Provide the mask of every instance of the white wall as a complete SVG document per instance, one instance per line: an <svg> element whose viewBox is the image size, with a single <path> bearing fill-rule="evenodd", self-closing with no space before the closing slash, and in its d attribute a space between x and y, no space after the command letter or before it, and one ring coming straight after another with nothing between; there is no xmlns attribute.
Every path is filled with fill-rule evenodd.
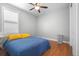
<svg viewBox="0 0 79 59"><path fill-rule="evenodd" d="M48 12L38 17L38 36L39 36L43 37L41 36L50 38L54 39L52 38L57 38L57 35L59 35L63 34L65 39L63 40L68 41L69 41L69 8L63 8L59 9L50 11L46 11Z"/></svg>
<svg viewBox="0 0 79 59"><path fill-rule="evenodd" d="M20 20L20 26L19 24L20 28L20 33L31 33L32 35L36 35L36 18L33 16L26 13L20 12L20 16L19 14Z"/></svg>
<svg viewBox="0 0 79 59"><path fill-rule="evenodd" d="M2 4L0 4L0 6L3 6L14 12L19 14L19 32L22 33L29 33L35 35L35 34L36 29L35 31L36 26L35 28L36 23L35 19L36 21L36 17L30 14L26 11L20 9L12 5L5 3Z"/></svg>

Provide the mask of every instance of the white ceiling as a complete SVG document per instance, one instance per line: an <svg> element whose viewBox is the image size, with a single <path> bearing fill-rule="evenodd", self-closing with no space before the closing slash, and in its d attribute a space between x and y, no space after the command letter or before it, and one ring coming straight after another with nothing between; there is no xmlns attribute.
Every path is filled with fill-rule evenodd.
<svg viewBox="0 0 79 59"><path fill-rule="evenodd" d="M26 11L32 13L30 14L36 15L36 16L44 13L50 11L54 10L58 10L60 8L65 8L69 7L69 4L67 3L41 3L41 5L49 6L48 7L48 9L43 9L42 7L41 12L42 13L39 13L35 10L30 11L29 8L30 10L33 6L28 3L9 3L11 4Z"/></svg>

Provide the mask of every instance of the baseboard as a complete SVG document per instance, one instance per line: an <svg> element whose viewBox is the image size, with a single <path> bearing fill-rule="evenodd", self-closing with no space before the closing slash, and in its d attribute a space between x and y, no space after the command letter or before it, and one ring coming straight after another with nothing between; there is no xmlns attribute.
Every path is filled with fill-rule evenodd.
<svg viewBox="0 0 79 59"><path fill-rule="evenodd" d="M48 39L54 41L59 41L56 39ZM67 41L63 41L63 43L65 43L69 44L69 42Z"/></svg>
<svg viewBox="0 0 79 59"><path fill-rule="evenodd" d="M59 41L55 38L52 38L46 37L42 37L42 38L53 41ZM70 45L71 44L67 41L63 41L63 43L66 43Z"/></svg>
<svg viewBox="0 0 79 59"><path fill-rule="evenodd" d="M62 41L65 43L69 44L69 45L71 44L67 41Z"/></svg>

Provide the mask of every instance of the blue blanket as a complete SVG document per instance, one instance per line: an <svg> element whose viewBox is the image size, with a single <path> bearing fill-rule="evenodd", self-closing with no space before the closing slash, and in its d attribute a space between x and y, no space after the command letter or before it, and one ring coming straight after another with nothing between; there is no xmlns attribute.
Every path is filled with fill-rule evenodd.
<svg viewBox="0 0 79 59"><path fill-rule="evenodd" d="M45 39L32 36L28 38L21 39L10 41L7 40L4 44L3 47L5 48L9 55L16 56L39 56L40 55L47 50L49 50L47 49L51 47L50 46L48 40Z"/></svg>

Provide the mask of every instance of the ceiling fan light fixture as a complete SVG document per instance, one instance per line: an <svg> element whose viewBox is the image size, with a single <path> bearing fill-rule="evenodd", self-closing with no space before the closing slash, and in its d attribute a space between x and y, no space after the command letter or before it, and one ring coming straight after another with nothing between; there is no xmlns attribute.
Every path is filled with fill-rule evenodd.
<svg viewBox="0 0 79 59"><path fill-rule="evenodd" d="M35 10L39 10L41 8L39 6L35 6Z"/></svg>
<svg viewBox="0 0 79 59"><path fill-rule="evenodd" d="M30 4L34 7L29 10L33 10L33 9L39 12L40 13L41 12L40 9L42 8L47 9L49 7L45 6L44 6L39 3L28 3Z"/></svg>

